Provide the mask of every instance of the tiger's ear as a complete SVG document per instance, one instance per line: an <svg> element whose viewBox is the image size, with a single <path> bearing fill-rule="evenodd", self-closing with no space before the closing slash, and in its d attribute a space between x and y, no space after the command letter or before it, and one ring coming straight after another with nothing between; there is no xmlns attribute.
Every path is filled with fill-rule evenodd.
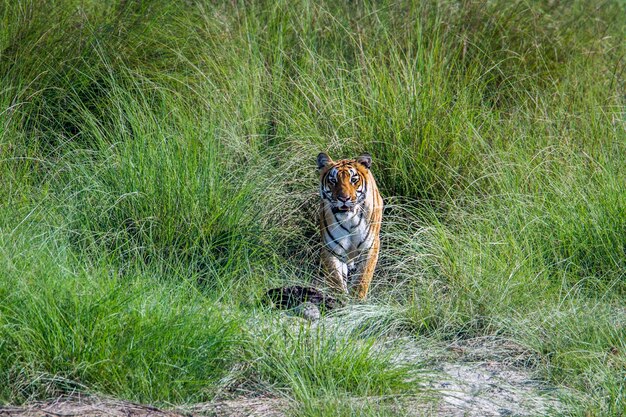
<svg viewBox="0 0 626 417"><path fill-rule="evenodd" d="M331 162L331 158L325 153L321 152L323 153L319 153L317 157L317 165L318 169L320 169L324 168L327 164Z"/></svg>
<svg viewBox="0 0 626 417"><path fill-rule="evenodd" d="M372 158L370 154L368 153L363 153L363 154L357 157L356 160L359 163L364 166L369 170L371 166L372 162Z"/></svg>

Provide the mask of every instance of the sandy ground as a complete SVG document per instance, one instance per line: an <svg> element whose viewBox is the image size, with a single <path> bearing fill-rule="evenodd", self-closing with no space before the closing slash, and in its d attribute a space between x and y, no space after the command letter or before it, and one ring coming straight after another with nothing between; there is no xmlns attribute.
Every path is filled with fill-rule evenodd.
<svg viewBox="0 0 626 417"><path fill-rule="evenodd" d="M281 417L285 415L283 411L284 405L280 400L269 398L240 399L203 404L198 404L180 409L166 410L150 406L115 400L92 397L80 398L74 397L72 398L60 398L51 402L34 403L23 407L14 407L0 406L0 416L21 417L133 417L168 417L217 416Z"/></svg>
<svg viewBox="0 0 626 417"><path fill-rule="evenodd" d="M431 374L429 386L439 395L439 411L433 415L468 416L525 416L552 415L561 408L558 399L560 391L535 378L532 373L533 363L537 358L520 346L503 339L489 338L481 338L452 343L445 347L445 357L435 357L433 362L435 373Z"/></svg>

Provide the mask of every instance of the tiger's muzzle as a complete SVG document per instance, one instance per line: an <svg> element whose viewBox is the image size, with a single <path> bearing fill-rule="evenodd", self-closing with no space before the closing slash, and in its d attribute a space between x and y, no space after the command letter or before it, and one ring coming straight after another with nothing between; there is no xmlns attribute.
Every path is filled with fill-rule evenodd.
<svg viewBox="0 0 626 417"><path fill-rule="evenodd" d="M345 212L353 212L356 206L355 202L353 202L350 198L346 198L338 197L337 200L333 201L333 203L332 212L336 214L336 213Z"/></svg>

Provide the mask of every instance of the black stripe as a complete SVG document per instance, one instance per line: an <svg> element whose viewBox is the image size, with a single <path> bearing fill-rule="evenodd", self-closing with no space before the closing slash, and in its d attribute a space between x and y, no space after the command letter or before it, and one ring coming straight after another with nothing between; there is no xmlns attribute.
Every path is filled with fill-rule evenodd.
<svg viewBox="0 0 626 417"><path fill-rule="evenodd" d="M345 256L340 255L335 252L327 247L326 245L324 248L324 249L328 251L331 255L338 259L342 262L345 263L347 259L347 255Z"/></svg>
<svg viewBox="0 0 626 417"><path fill-rule="evenodd" d="M327 199L326 195L325 184L327 176L329 171L327 171L321 179L320 181L320 185L322 197Z"/></svg>
<svg viewBox="0 0 626 417"><path fill-rule="evenodd" d="M372 248L374 243L372 241L372 244L365 250L362 252L367 252Z"/></svg>
<svg viewBox="0 0 626 417"><path fill-rule="evenodd" d="M360 219L358 223L355 228L358 229L360 225L362 222L364 215L362 207L360 210Z"/></svg>
<svg viewBox="0 0 626 417"><path fill-rule="evenodd" d="M346 252L348 251L339 243L337 241L330 231L329 232L328 227L324 213L322 213L322 219L324 227L324 231L330 236L332 241L343 250Z"/></svg>
<svg viewBox="0 0 626 417"><path fill-rule="evenodd" d="M358 188L357 191L357 201L358 203L362 203L365 199L366 197L367 189L366 187L362 187L366 190L364 191L359 192Z"/></svg>
<svg viewBox="0 0 626 417"><path fill-rule="evenodd" d="M363 184L364 190L362 194L362 201L364 201L367 195L367 184L364 179Z"/></svg>
<svg viewBox="0 0 626 417"><path fill-rule="evenodd" d="M338 220L336 216L336 214L333 210L333 216L337 224L344 230L349 233L351 233L351 231L344 226L341 221Z"/></svg>
<svg viewBox="0 0 626 417"><path fill-rule="evenodd" d="M330 197L329 198L325 191L322 191L322 198L330 202L332 201Z"/></svg>
<svg viewBox="0 0 626 417"><path fill-rule="evenodd" d="M330 202L331 200L331 199L328 195L323 184L320 184L321 193L322 199L324 199Z"/></svg>
<svg viewBox="0 0 626 417"><path fill-rule="evenodd" d="M330 168L324 175L321 180L322 185L323 184L325 183L330 171Z"/></svg>
<svg viewBox="0 0 626 417"><path fill-rule="evenodd" d="M340 227L344 230L349 233L350 233L352 232L340 223L342 222L338 222Z"/></svg>

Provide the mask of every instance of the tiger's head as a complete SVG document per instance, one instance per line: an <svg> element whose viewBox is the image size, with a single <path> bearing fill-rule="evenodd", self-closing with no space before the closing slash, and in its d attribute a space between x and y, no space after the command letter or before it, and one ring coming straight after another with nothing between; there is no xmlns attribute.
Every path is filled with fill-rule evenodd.
<svg viewBox="0 0 626 417"><path fill-rule="evenodd" d="M368 184L368 175L372 160L371 156L366 153L354 159L345 159L334 162L326 153L320 153L317 158L317 164L320 177L320 194L322 199L327 201L334 213L341 212L353 212L365 199L367 194Z"/></svg>

